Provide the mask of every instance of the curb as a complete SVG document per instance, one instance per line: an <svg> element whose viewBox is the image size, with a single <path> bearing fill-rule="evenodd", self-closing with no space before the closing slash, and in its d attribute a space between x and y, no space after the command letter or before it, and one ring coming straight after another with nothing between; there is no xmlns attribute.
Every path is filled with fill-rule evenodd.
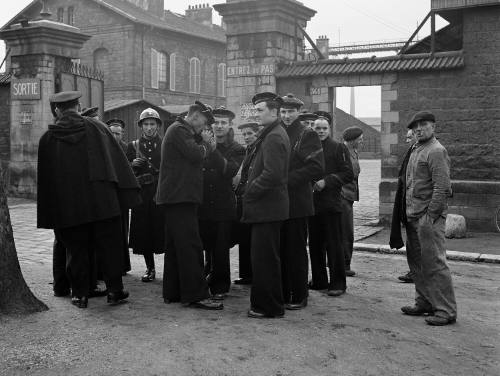
<svg viewBox="0 0 500 376"><path fill-rule="evenodd" d="M500 255L486 254L477 253L471 252L460 252L456 251L446 250L446 255L448 260L460 261L475 262L489 263L496 264L500 264ZM376 244L362 243L354 243L354 250L358 251L376 253L398 255L406 255L406 248L404 247L400 249L392 249L387 245Z"/></svg>

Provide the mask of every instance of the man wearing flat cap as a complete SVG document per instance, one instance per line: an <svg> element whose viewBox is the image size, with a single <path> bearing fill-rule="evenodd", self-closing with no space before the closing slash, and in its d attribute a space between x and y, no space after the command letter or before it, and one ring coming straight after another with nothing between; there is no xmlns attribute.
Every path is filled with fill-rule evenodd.
<svg viewBox="0 0 500 376"><path fill-rule="evenodd" d="M122 246L123 234L121 224L121 212L140 203L139 187L123 151L104 123L94 119L82 116L78 113L80 92L63 92L51 96L50 100L57 114L57 120L40 139L38 154L38 172L37 227L54 229L58 240L65 246L68 255L67 266L73 295L71 303L80 308L87 308L89 293L89 254L94 250L97 256L98 264L102 267L108 293L108 304L119 304L128 297L128 292L123 290L122 275Z"/></svg>
<svg viewBox="0 0 500 376"><path fill-rule="evenodd" d="M413 132L417 141L409 157L405 179L407 227L406 228L408 261L413 272L416 294L414 306L406 306L401 308L403 313L409 315L430 315L424 320L430 325L447 325L456 322L457 308L450 270L446 262L445 241L444 237L447 206L447 199L451 194L450 169L450 161L447 151L435 137L435 117L431 112L422 111L414 115L408 126Z"/></svg>
<svg viewBox="0 0 500 376"><path fill-rule="evenodd" d="M279 117L279 109L282 103L282 98L273 93L266 92L255 95L252 100L256 110L262 130L253 144L249 145L245 159L242 166L241 181L246 183L243 196L242 222L251 224L251 259L253 275L250 300L251 305L247 315L252 318L263 318L284 317L284 303L282 285L280 257L280 231L283 221L289 218L288 186L287 187L290 146L289 139Z"/></svg>
<svg viewBox="0 0 500 376"><path fill-rule="evenodd" d="M307 126L305 127L312 128L313 126L315 121L318 117L317 115L306 110L300 112L299 117L300 118L298 118L302 125Z"/></svg>
<svg viewBox="0 0 500 376"><path fill-rule="evenodd" d="M234 131L232 127L232 122L235 117L234 113L221 106L213 111L214 121L211 127L217 143L217 147L205 160L203 166L203 201L199 209L200 232L206 256L206 272L210 291L214 299L221 301L229 290L231 284L229 251L231 247L231 233L232 225L236 218L236 201L232 185L233 178L237 173L245 155L245 149L234 140Z"/></svg>
<svg viewBox="0 0 500 376"><path fill-rule="evenodd" d="M123 137L125 126L125 122L122 120L117 118L113 118L106 121L106 123L110 131L111 131L116 140L117 140L124 151L125 153L127 149L127 144L123 141Z"/></svg>
<svg viewBox="0 0 500 376"><path fill-rule="evenodd" d="M184 306L212 310L223 309L223 303L210 299L209 289L204 273L203 247L199 232L198 209L203 200L203 163L216 149L216 142L211 132L206 128L214 122L211 108L200 102L196 101L190 108L185 118L179 117L167 130L162 142L159 181L156 196L156 203L163 206L165 214L165 234L166 244L163 279L163 297L165 303L181 302Z"/></svg>
<svg viewBox="0 0 500 376"><path fill-rule="evenodd" d="M301 124L299 117L299 111L304 103L292 94L282 97L283 101L280 111L281 120L290 140L291 150L288 176L289 212L289 218L284 223L281 233L281 260L284 297L287 309L294 310L302 309L307 306L308 290L308 270L307 237L307 218L314 215L313 193L311 182L322 178L324 171L324 159L322 145L317 133L312 129Z"/></svg>
<svg viewBox="0 0 500 376"><path fill-rule="evenodd" d="M363 144L363 130L358 127L354 126L345 129L342 136L345 144L349 152L354 175L353 180L342 186L342 226L344 250L345 262L345 275L352 278L356 273L351 269L351 263L353 251L354 237L353 205L354 201L359 201L359 189L358 180L361 170L359 162L359 151Z"/></svg>

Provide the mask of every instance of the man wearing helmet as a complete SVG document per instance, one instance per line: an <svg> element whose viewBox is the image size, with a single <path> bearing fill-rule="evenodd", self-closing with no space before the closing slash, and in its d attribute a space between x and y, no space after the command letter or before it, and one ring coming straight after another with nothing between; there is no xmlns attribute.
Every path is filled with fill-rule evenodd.
<svg viewBox="0 0 500 376"><path fill-rule="evenodd" d="M164 218L161 210L154 201L154 196L157 188L161 154L161 139L157 132L162 123L158 112L151 108L147 108L141 113L138 124L142 131L141 137L129 143L126 153L141 187L142 204L132 209L130 228L129 247L133 249L134 254L143 254L146 265L146 271L142 278L142 282L152 282L155 278L155 267L154 254L164 253Z"/></svg>

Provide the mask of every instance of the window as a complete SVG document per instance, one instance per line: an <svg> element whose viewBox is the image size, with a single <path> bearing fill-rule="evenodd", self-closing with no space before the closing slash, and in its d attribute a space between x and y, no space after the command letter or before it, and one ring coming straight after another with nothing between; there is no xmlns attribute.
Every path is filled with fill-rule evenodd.
<svg viewBox="0 0 500 376"><path fill-rule="evenodd" d="M165 83L167 82L167 54L162 52L158 52L159 58L158 57L159 74L159 81Z"/></svg>
<svg viewBox="0 0 500 376"><path fill-rule="evenodd" d="M57 21L61 23L65 22L64 21L64 8L61 7L57 9Z"/></svg>
<svg viewBox="0 0 500 376"><path fill-rule="evenodd" d="M200 61L198 58L194 57L190 59L190 92L199 94L200 92L200 83L201 79L200 74Z"/></svg>
<svg viewBox="0 0 500 376"><path fill-rule="evenodd" d="M170 89L171 91L175 91L176 89L176 53L172 53L170 56Z"/></svg>
<svg viewBox="0 0 500 376"><path fill-rule="evenodd" d="M221 62L218 66L217 77L218 82L217 83L217 95L221 97L225 97L226 95L226 64Z"/></svg>
<svg viewBox="0 0 500 376"><path fill-rule="evenodd" d="M151 87L155 89L159 89L159 52L154 49L151 49Z"/></svg>
<svg viewBox="0 0 500 376"><path fill-rule="evenodd" d="M74 8L75 7L72 6L68 7L68 20L67 24L70 25L74 25Z"/></svg>

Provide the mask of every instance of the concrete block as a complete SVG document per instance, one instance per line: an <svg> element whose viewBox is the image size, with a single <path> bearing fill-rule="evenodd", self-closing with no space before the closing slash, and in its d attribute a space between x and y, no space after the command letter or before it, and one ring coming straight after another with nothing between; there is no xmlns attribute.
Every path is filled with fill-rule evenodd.
<svg viewBox="0 0 500 376"><path fill-rule="evenodd" d="M500 264L500 255L488 254L480 254L479 259L478 261L488 263L493 263Z"/></svg>
<svg viewBox="0 0 500 376"><path fill-rule="evenodd" d="M388 122L399 123L399 112L395 111L382 111L382 122Z"/></svg>
<svg viewBox="0 0 500 376"><path fill-rule="evenodd" d="M446 258L450 260L461 261L479 262L480 255L479 253L469 252L462 252L456 251L446 250Z"/></svg>
<svg viewBox="0 0 500 376"><path fill-rule="evenodd" d="M455 214L448 214L446 218L445 231L445 238L466 238L466 230L467 230L465 217Z"/></svg>
<svg viewBox="0 0 500 376"><path fill-rule="evenodd" d="M381 95L382 101L392 101L397 100L398 96L398 94L397 90L382 90Z"/></svg>

